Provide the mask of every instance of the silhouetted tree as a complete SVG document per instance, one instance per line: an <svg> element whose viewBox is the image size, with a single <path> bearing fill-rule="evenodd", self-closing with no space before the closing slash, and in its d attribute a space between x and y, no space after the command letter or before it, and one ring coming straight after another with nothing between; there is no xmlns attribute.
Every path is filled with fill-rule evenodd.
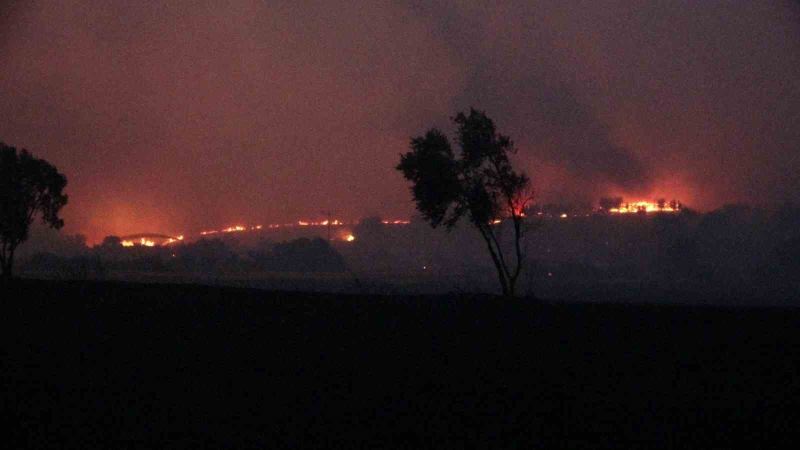
<svg viewBox="0 0 800 450"><path fill-rule="evenodd" d="M111 248L115 248L120 247L123 245L121 243L122 241L120 237L112 235L109 235L104 238L101 244L101 246Z"/></svg>
<svg viewBox="0 0 800 450"><path fill-rule="evenodd" d="M483 112L471 109L468 114L460 113L453 119L457 126L456 141L460 148L460 156L456 157L446 136L437 129L431 129L423 136L416 137L411 140L411 151L401 155L401 160L397 168L412 184L411 191L418 210L432 227L443 225L449 230L465 215L484 239L497 271L503 294L511 296L515 295L515 286L524 262L521 244L523 236L524 209L531 198L529 177L524 173L518 173L513 168L509 156L515 149L509 137L497 133L494 122ZM511 219L514 232L513 260L506 255L497 234L498 229L493 222L497 219Z"/></svg>
<svg viewBox="0 0 800 450"><path fill-rule="evenodd" d="M57 230L63 226L63 221L57 214L67 202L67 196L62 192L68 181L57 169L46 161L35 157L25 150L19 151L0 142L0 267L4 280L12 276L14 257L17 247L28 238L29 228L36 215L40 215L43 223Z"/></svg>
<svg viewBox="0 0 800 450"><path fill-rule="evenodd" d="M599 204L601 208L606 211L609 211L610 209L619 208L622 206L623 201L622 197L604 197L600 199Z"/></svg>

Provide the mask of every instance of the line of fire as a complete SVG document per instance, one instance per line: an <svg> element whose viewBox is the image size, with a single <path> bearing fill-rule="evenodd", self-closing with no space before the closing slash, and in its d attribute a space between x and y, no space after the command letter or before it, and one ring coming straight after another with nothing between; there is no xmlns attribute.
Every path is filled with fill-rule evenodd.
<svg viewBox="0 0 800 450"><path fill-rule="evenodd" d="M239 224L217 229L201 230L195 237L188 234L172 235L153 233L141 233L121 237L121 246L126 247L163 247L186 241L186 236L193 240L223 235L297 229L306 229L313 230L314 234L327 237L329 241L347 243L353 242L358 238L353 233L353 228L360 222L335 219L324 220L299 220L293 223L245 225ZM625 215L675 214L683 209L682 203L676 200L659 199L652 201L641 200L626 202L620 197L607 197L601 199L597 208L565 207L561 205L533 205L525 210L522 216L546 219L556 218L561 220L578 217L587 217L594 214ZM387 226L406 226L412 223L408 219L393 219L380 221ZM499 225L504 221L501 217L492 221L492 225Z"/></svg>

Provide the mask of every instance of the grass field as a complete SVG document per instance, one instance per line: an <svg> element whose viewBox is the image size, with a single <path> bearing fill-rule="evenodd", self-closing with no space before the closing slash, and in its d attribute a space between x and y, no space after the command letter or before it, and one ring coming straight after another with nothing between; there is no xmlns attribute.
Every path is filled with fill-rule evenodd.
<svg viewBox="0 0 800 450"><path fill-rule="evenodd" d="M702 447L723 448L742 443L756 449L783 439L789 444L800 421L800 308L728 308L623 304L554 303L467 296L391 297L286 293L216 287L88 282L23 281L0 289L3 422L12 425L6 448L156 448L288 448L303 445L315 448L459 448L476 446L498 448Z"/></svg>

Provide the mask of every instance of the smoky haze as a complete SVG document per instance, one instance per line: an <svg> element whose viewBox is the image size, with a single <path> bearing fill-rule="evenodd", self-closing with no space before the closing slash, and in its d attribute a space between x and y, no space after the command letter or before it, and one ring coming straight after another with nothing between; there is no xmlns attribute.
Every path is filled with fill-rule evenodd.
<svg viewBox="0 0 800 450"><path fill-rule="evenodd" d="M349 3L316 2L208 1L134 2L118 0L67 0L59 2L0 2L0 99L0 139L53 162L69 179L70 204L64 212L68 233L84 233L92 243L106 235L142 232L182 233L239 222L286 222L332 210L342 218L411 216L413 209L405 182L393 169L411 137L434 125L450 130L447 117L472 105L486 111L519 147L518 163L532 175L541 199L596 201L600 194L675 197L704 210L729 202L774 203L800 200L800 78L800 8L796 2L638 1L539 1L461 2L413 1Z"/></svg>

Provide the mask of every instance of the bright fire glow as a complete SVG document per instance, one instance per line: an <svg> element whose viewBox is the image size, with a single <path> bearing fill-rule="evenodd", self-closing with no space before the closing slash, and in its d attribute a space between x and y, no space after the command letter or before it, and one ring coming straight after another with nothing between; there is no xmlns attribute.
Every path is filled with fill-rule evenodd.
<svg viewBox="0 0 800 450"><path fill-rule="evenodd" d="M265 229L276 229L298 227L318 227L345 226L349 224L339 219L328 219L319 221L307 220L298 220L297 222L284 224L251 225L233 225L222 229L206 230L199 232L200 236L207 236L219 234L240 233ZM180 235L173 237L164 236L165 240L157 242L146 238L127 240L120 241L123 247L146 246L146 247L167 246L184 240L184 235ZM383 220L382 223L388 225L406 225L411 224L409 220ZM345 234L338 234L339 239L349 242L355 241L356 237L350 233ZM340 233L345 230L340 229Z"/></svg>
<svg viewBox="0 0 800 450"><path fill-rule="evenodd" d="M166 246L175 242L181 241L185 238L184 237L183 235L180 235L174 238L168 238L167 241L162 244Z"/></svg>
<svg viewBox="0 0 800 450"><path fill-rule="evenodd" d="M314 221L303 220L299 220L296 225L303 226L329 226L327 225L335 226L344 225L344 223L337 219L332 220Z"/></svg>
<svg viewBox="0 0 800 450"><path fill-rule="evenodd" d="M121 245L124 247L132 247L137 245L141 246L152 247L153 247L157 244L153 241L145 238L141 238L139 241L135 241L125 240L121 241Z"/></svg>
<svg viewBox="0 0 800 450"><path fill-rule="evenodd" d="M281 224L273 224L249 226L243 225L236 225L218 230L207 230L199 232L201 236L206 236L221 233L231 233L262 230L263 228L270 229L288 228L297 226L302 227L329 226L343 226L348 224L340 219L327 219L325 220L299 220L295 223ZM410 220L383 220L382 223L386 225L406 225L410 224Z"/></svg>
<svg viewBox="0 0 800 450"><path fill-rule="evenodd" d="M132 247L135 245L140 245L146 247L155 247L156 245L155 241L151 241L151 240L146 238L142 238L137 241L130 241L126 240L119 243L124 247Z"/></svg>
<svg viewBox="0 0 800 450"><path fill-rule="evenodd" d="M619 208L610 208L609 212L616 214L641 213L665 212L672 213L680 211L682 205L678 202L674 200L670 202L663 202L660 204L657 202L639 201L635 202L625 203Z"/></svg>
<svg viewBox="0 0 800 450"><path fill-rule="evenodd" d="M167 246L174 243L184 241L184 235L179 235L174 237L159 235L152 235L154 236L134 237L132 236L127 239L120 240L120 245L127 248L138 246L150 247Z"/></svg>
<svg viewBox="0 0 800 450"><path fill-rule="evenodd" d="M249 231L260 230L264 227L261 225L249 226L239 225L235 225L219 230L213 230L201 231L199 235L204 236L211 235L221 233L229 233Z"/></svg>

